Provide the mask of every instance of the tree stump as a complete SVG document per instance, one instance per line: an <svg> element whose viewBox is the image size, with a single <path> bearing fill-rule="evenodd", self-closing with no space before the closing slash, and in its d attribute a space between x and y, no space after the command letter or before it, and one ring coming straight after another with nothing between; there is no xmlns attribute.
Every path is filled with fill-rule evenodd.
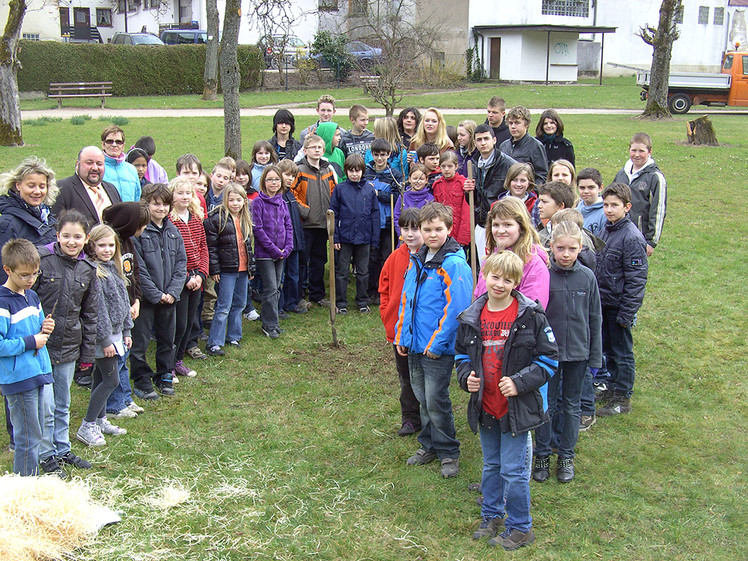
<svg viewBox="0 0 748 561"><path fill-rule="evenodd" d="M689 144L698 145L703 145L716 146L719 144L712 124L707 115L705 115L687 123L687 135Z"/></svg>

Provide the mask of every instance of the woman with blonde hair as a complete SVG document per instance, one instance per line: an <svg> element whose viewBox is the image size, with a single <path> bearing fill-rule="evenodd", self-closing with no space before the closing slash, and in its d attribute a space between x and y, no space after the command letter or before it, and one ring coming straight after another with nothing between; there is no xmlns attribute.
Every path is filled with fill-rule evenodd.
<svg viewBox="0 0 748 561"><path fill-rule="evenodd" d="M411 141L409 148L410 151L415 151L422 145L428 142L435 144L439 149L439 153L441 154L448 150L454 149L454 145L447 135L446 128L446 122L441 112L436 108L430 107L424 113L416 132Z"/></svg>

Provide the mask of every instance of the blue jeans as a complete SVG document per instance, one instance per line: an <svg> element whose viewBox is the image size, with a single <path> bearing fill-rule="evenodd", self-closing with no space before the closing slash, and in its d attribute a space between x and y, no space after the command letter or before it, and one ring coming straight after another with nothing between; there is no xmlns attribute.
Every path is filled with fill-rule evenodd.
<svg viewBox="0 0 748 561"><path fill-rule="evenodd" d="M257 272L262 281L262 306L261 319L263 327L267 330L279 328L279 321L278 317L279 309L279 289L282 276L284 261L283 259L274 260L270 259L261 258L256 260Z"/></svg>
<svg viewBox="0 0 748 561"><path fill-rule="evenodd" d="M595 401L593 381L593 377L591 369L587 368L585 372L585 376L583 381L580 401L581 415L594 416L595 414Z"/></svg>
<svg viewBox="0 0 748 561"><path fill-rule="evenodd" d="M443 355L436 359L432 359L423 354L415 353L408 353L408 363L412 390L420 405L421 431L418 436L418 440L422 448L428 452L435 452L440 460L447 458L458 458L460 454L459 442L456 438L453 412L449 392L449 387L454 361L454 355Z"/></svg>
<svg viewBox="0 0 748 561"><path fill-rule="evenodd" d="M631 328L622 326L615 321L618 314L618 308L602 308L603 321L602 325L603 341L603 349L607 362L607 368L610 374L612 385L609 389L622 393L628 398L632 395L635 378L635 362L633 350L633 340Z"/></svg>
<svg viewBox="0 0 748 561"><path fill-rule="evenodd" d="M280 308L289 311L297 306L300 300L301 291L299 262L300 256L300 251L292 251L288 257L284 261L284 277L282 283L281 297L279 303Z"/></svg>
<svg viewBox="0 0 748 561"><path fill-rule="evenodd" d="M127 360L131 350L126 348L124 356L118 356L119 378L119 384L112 392L107 401L106 408L107 413L116 413L120 411L130 404L133 400L131 394L131 389L129 373L127 366Z"/></svg>
<svg viewBox="0 0 748 561"><path fill-rule="evenodd" d="M46 417L53 415L54 401L52 384L45 384L36 388L19 393L7 396L8 403L14 435L15 449L13 467L13 472L23 476L37 475L39 471L39 450L43 435L43 429Z"/></svg>
<svg viewBox="0 0 748 561"><path fill-rule="evenodd" d="M42 440L39 449L39 459L44 460L50 457L64 454L71 450L69 435L70 388L75 370L75 361L53 365L53 415L46 417L44 421Z"/></svg>
<svg viewBox="0 0 748 561"><path fill-rule="evenodd" d="M574 448L577 442L581 415L580 401L582 386L587 368L587 361L567 361L560 362L558 372L548 383L548 398L549 408L548 412L552 420L536 429L536 440L535 455L539 457L548 457L551 452L551 441L553 437L554 418L561 417L563 421L558 424L561 430L558 441L558 455L560 459L574 457ZM562 394L560 409L558 395L560 390Z"/></svg>
<svg viewBox="0 0 748 561"><path fill-rule="evenodd" d="M483 457L483 467L481 489L484 496L480 514L485 517L506 516L505 525L506 530L517 529L526 533L532 526L532 518L530 514L530 495L528 461L528 432L522 432L513 437L511 432L502 433L498 422L494 422L489 425L479 425L479 432Z"/></svg>
<svg viewBox="0 0 748 561"><path fill-rule="evenodd" d="M223 346L226 341L239 341L242 336L242 312L246 304L248 275L245 271L234 273L221 273L220 281L217 285L217 298L209 336L208 347Z"/></svg>

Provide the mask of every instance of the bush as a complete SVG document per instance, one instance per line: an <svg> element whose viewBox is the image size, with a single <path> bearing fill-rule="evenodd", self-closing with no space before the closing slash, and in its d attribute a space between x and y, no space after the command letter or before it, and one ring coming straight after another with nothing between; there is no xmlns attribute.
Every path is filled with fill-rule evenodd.
<svg viewBox="0 0 748 561"><path fill-rule="evenodd" d="M78 115L80 116L75 116L71 117L71 124L76 125L81 125L85 124L86 121L91 119L90 115Z"/></svg>
<svg viewBox="0 0 748 561"><path fill-rule="evenodd" d="M313 53L322 55L326 60L337 79L344 80L349 76L355 67L355 63L351 56L347 51L346 46L347 39L345 35L334 35L328 31L320 31L315 37L312 47Z"/></svg>
<svg viewBox="0 0 748 561"><path fill-rule="evenodd" d="M47 91L50 82L112 81L112 94L123 96L141 95L200 94L203 90L203 77L206 45L188 45L133 47L124 45L63 43L52 41L34 41L20 40L19 59L23 67L18 72L19 91ZM264 66L260 52L255 45L238 45L238 59L241 75L240 89L244 90L259 87Z"/></svg>

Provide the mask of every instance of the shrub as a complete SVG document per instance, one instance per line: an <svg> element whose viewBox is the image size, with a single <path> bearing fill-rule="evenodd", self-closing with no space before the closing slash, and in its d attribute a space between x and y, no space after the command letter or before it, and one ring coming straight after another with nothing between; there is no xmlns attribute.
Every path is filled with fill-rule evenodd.
<svg viewBox="0 0 748 561"><path fill-rule="evenodd" d="M53 41L33 41L21 40L19 57L22 67L18 73L19 91L47 91L50 82L112 81L112 94L124 96L139 95L195 94L202 93L206 45L186 45L135 47L122 45L61 43ZM244 90L259 87L261 80L261 72L264 66L259 50L254 45L238 45L238 59L241 76L240 89Z"/></svg>
<svg viewBox="0 0 748 561"><path fill-rule="evenodd" d="M116 125L121 126L127 125L129 123L129 119L125 117L117 116L111 118L111 122Z"/></svg>
<svg viewBox="0 0 748 561"><path fill-rule="evenodd" d="M334 35L328 31L321 31L315 35L314 41L312 45L313 53L322 55L327 61L336 78L340 80L344 80L350 75L354 68L355 64L351 56L347 51L346 46L347 39L345 35Z"/></svg>
<svg viewBox="0 0 748 561"><path fill-rule="evenodd" d="M92 117L85 115L78 115L80 116L75 116L71 117L71 124L76 125L81 125L86 124L84 123ZM88 117L88 119L85 118Z"/></svg>

